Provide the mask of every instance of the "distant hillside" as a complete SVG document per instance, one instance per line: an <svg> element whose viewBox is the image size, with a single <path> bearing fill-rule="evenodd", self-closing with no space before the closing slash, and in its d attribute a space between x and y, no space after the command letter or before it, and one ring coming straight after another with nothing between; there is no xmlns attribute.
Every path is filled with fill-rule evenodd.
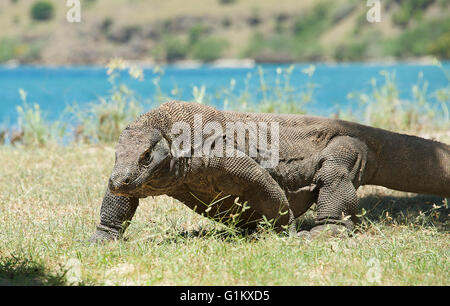
<svg viewBox="0 0 450 306"><path fill-rule="evenodd" d="M0 62L10 62L55 65L104 64L110 57L119 56L132 60L147 62L171 62L181 60L213 61L220 58L251 58L261 62L314 61L354 61L388 59L405 59L431 55L446 59L450 58L450 0L382 0L381 23L369 23L366 19L367 8L365 0L191 0L82 0L82 23L70 23L66 21L67 8L64 0L0 0ZM36 2L45 2L43 6L31 12Z"/></svg>

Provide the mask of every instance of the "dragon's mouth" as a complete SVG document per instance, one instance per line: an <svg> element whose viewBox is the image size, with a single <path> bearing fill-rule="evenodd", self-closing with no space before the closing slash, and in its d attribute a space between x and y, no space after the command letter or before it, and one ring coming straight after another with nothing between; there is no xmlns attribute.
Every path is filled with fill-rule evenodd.
<svg viewBox="0 0 450 306"><path fill-rule="evenodd" d="M134 197L144 197L157 194L157 195L166 193L165 191L169 190L173 184L173 180L169 178L163 177L165 172L164 167L167 163L161 162L155 167L149 171L142 171L139 176L134 179L126 184L119 186L111 186L110 189L112 193L119 196Z"/></svg>
<svg viewBox="0 0 450 306"><path fill-rule="evenodd" d="M172 184L173 183L169 182L166 184L161 186L157 186L151 183L151 181L149 182L145 182L143 186L150 189L157 191L167 190Z"/></svg>
<svg viewBox="0 0 450 306"><path fill-rule="evenodd" d="M172 180L168 180L165 184L154 184L160 182L162 183L162 179L154 180L155 175L153 175L151 179L147 180L144 177L144 175L141 175L134 180L126 185L116 188L110 188L111 192L116 195L120 196L133 197L144 197L149 196L155 194L162 194L171 188L173 184Z"/></svg>
<svg viewBox="0 0 450 306"><path fill-rule="evenodd" d="M143 176L141 173L141 175L134 179L133 181L129 182L125 185L118 186L110 185L110 191L114 194L120 196L129 196L142 187L143 183Z"/></svg>

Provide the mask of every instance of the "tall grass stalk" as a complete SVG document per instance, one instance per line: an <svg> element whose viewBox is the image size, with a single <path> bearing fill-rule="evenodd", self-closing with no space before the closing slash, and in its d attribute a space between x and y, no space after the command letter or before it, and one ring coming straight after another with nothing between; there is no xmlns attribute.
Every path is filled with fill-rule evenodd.
<svg viewBox="0 0 450 306"><path fill-rule="evenodd" d="M122 130L142 112L142 108L140 103L136 97L134 92L128 88L125 84L117 84L116 79L119 75L117 71L128 70L128 74L133 78L142 81L144 77L142 70L120 59L112 59L107 66L109 78L108 80L111 85L110 95L107 97L100 97L98 102L89 104L85 110L76 105L68 109L77 119L79 123L78 127L75 132L75 139L90 142L111 143L117 141Z"/></svg>
<svg viewBox="0 0 450 306"><path fill-rule="evenodd" d="M23 105L17 106L19 130L21 134L19 141L24 145L37 145L42 146L50 144L55 144L62 139L66 130L66 126L58 121L51 123L47 120L38 103L29 104L27 101L27 94L23 89L19 89L19 94Z"/></svg>
<svg viewBox="0 0 450 306"><path fill-rule="evenodd" d="M384 70L379 73L383 77L383 81L380 85L374 77L371 81L372 91L368 94L359 92L349 94L347 98L358 101L359 108L356 112L356 117L348 114L346 116L357 120L361 118L364 124L386 129L397 131L412 131L419 132L423 130L437 130L448 129L450 126L448 114L448 97L445 97L443 89L432 94L428 93L428 82L423 79L423 74L419 73L417 83L411 87L411 91L413 99L411 101L401 100L399 97L399 92L395 72L389 72ZM433 105L432 100L439 102Z"/></svg>
<svg viewBox="0 0 450 306"><path fill-rule="evenodd" d="M252 78L252 74L248 72L245 82L244 90L239 93L235 92L236 81L232 78L229 88L224 89L216 95L216 99L221 99L224 109L239 111L275 113L285 113L302 114L306 113L305 106L314 100L314 90L318 86L311 81L316 67L312 65L300 71L308 76L308 82L303 86L301 91L296 91L296 89L291 83L291 77L296 67L292 65L286 68L277 67L276 72L275 81L273 86L269 85L266 80L266 73L262 67L258 67L257 73L259 87L252 91L249 84ZM261 97L260 101L257 97Z"/></svg>

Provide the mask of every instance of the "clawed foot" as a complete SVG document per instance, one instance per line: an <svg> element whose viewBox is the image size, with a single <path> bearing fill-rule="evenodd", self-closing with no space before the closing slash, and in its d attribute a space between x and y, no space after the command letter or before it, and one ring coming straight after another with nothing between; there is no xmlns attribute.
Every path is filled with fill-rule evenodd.
<svg viewBox="0 0 450 306"><path fill-rule="evenodd" d="M344 237L348 236L348 230L345 226L341 225L333 224L323 224L325 225L320 225L316 226L309 231L304 230L297 233L297 237L308 240L311 240L320 236L321 237Z"/></svg>
<svg viewBox="0 0 450 306"><path fill-rule="evenodd" d="M89 242L90 243L100 243L112 240L117 240L119 237L120 236L116 233L108 230L97 228L96 232L90 237Z"/></svg>

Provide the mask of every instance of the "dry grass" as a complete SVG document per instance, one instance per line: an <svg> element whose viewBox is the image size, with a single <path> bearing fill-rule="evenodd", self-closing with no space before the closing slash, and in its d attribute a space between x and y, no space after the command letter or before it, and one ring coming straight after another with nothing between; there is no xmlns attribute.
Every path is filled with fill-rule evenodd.
<svg viewBox="0 0 450 306"><path fill-rule="evenodd" d="M421 197L369 186L359 190L363 208L367 211L360 233L345 239L319 239L311 242L280 236L270 232L249 236L220 236L216 230L222 227L196 214L183 205L167 197L148 198L143 201L126 235L127 241L113 242L102 245L85 244L96 225L103 192L114 158L113 148L106 146L77 146L16 149L6 147L0 148L0 221L2 228L0 232L0 284L95 284L200 285L363 285L379 284L386 285L449 285L449 259L448 208L433 209L431 204L442 205L442 199L434 197ZM196 233L199 229L205 229L203 236Z"/></svg>

